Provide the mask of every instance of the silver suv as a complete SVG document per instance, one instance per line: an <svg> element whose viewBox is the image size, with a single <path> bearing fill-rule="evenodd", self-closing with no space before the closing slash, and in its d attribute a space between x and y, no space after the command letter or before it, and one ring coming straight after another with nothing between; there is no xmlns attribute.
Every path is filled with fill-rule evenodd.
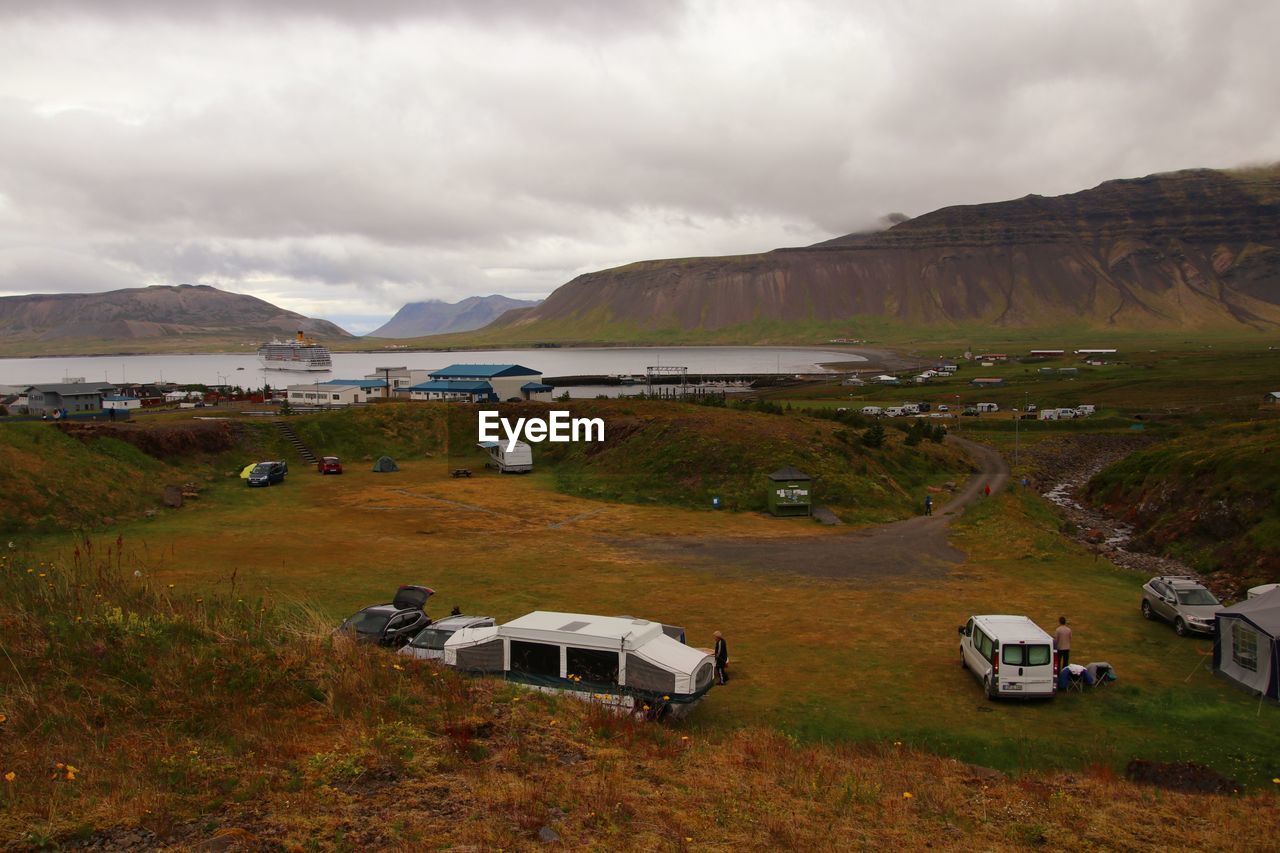
<svg viewBox="0 0 1280 853"><path fill-rule="evenodd" d="M1143 616L1148 619L1162 618L1172 623L1177 634L1182 637L1192 632L1212 635L1215 631L1215 614L1222 606L1209 590L1193 578L1185 576L1158 576L1144 584L1141 606Z"/></svg>

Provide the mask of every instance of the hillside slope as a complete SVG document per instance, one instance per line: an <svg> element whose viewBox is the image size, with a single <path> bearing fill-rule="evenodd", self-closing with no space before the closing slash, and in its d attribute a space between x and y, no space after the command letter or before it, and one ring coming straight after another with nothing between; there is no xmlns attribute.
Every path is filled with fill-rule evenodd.
<svg viewBox="0 0 1280 853"><path fill-rule="evenodd" d="M0 355L44 355L92 352L175 351L222 346L228 348L254 347L270 338L303 331L326 343L351 337L347 332L327 321L309 318L252 296L231 293L203 285L147 286L100 293L41 294L0 298Z"/></svg>
<svg viewBox="0 0 1280 853"><path fill-rule="evenodd" d="M620 718L585 702L531 692L491 679L478 679L331 636L331 626L302 609L227 591L192 593L152 580L152 560L135 558L132 542L84 540L66 562L38 562L19 552L0 553L0 626L4 627L6 666L0 669L0 762L6 804L0 812L0 847L7 849L377 849L531 849L537 846L619 850L891 848L896 849L1144 849L1174 828L1185 849L1265 849L1273 841L1279 804L1270 790L1211 797L1148 788L1117 780L1110 771L1009 775L882 742L856 745L804 744L776 730L756 728L720 733ZM708 701L733 701L732 686L714 688Z"/></svg>
<svg viewBox="0 0 1280 853"><path fill-rule="evenodd" d="M407 303L384 325L369 333L366 337L403 339L442 333L468 331L480 328L492 322L510 310L534 307L538 304L538 300L521 300L495 294L494 295L469 297L455 303L449 303L439 300Z"/></svg>
<svg viewBox="0 0 1280 853"><path fill-rule="evenodd" d="M952 328L970 323L1006 329L1055 326L1125 330L1280 330L1280 167L1247 171L1194 170L1107 182L1093 189L1054 198L1035 196L1005 202L947 208L906 221L880 233L851 235L808 247L741 256L647 261L580 276L556 290L537 308L501 319L476 338L496 341L677 340L756 341L888 325Z"/></svg>
<svg viewBox="0 0 1280 853"><path fill-rule="evenodd" d="M1089 484L1090 499L1134 525L1140 543L1156 551L1178 557L1205 572L1223 570L1241 579L1245 585L1280 581L1280 507L1275 500L1280 491L1280 420L1270 420L1211 428L1142 450L1103 470Z"/></svg>

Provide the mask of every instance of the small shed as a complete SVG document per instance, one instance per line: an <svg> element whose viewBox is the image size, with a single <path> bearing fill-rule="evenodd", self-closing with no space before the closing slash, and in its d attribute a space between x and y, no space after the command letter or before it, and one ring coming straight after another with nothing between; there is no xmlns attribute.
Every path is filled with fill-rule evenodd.
<svg viewBox="0 0 1280 853"><path fill-rule="evenodd" d="M1213 654L1214 671L1236 682L1246 689L1280 703L1280 590L1273 589L1263 594L1248 599L1216 613L1216 641Z"/></svg>
<svg viewBox="0 0 1280 853"><path fill-rule="evenodd" d="M811 497L812 485L811 477L789 466L769 474L768 508L773 515L782 517L789 516L810 516L812 511Z"/></svg>

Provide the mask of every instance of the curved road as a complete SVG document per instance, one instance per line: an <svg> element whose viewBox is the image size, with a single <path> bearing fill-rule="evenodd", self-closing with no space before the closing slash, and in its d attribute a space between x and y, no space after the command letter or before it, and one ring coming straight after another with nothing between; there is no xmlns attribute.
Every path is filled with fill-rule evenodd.
<svg viewBox="0 0 1280 853"><path fill-rule="evenodd" d="M978 468L962 488L932 517L919 516L897 522L865 528L846 535L806 536L767 539L683 537L649 540L642 545L646 551L675 555L706 568L732 567L763 571L783 571L828 578L932 577L965 560L965 554L947 543L950 521L969 505L982 498L988 484L993 494L1006 487L1010 472L1004 459L993 448L951 435L946 440L964 448Z"/></svg>

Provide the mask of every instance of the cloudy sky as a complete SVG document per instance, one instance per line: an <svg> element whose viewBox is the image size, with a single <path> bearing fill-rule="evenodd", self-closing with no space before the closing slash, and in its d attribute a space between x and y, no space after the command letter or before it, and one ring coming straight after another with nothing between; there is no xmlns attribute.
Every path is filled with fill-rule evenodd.
<svg viewBox="0 0 1280 853"><path fill-rule="evenodd" d="M890 212L921 213L944 205L1075 191L1112 178L1197 166L1225 167L1280 160L1279 4L1269 0L1122 2L769 2L405 0L206 0L198 5L158 0L0 0L0 295L98 290L183 282L213 284L367 332L408 301L492 293L538 298L581 272L645 258L734 253L809 243L868 227Z"/></svg>

